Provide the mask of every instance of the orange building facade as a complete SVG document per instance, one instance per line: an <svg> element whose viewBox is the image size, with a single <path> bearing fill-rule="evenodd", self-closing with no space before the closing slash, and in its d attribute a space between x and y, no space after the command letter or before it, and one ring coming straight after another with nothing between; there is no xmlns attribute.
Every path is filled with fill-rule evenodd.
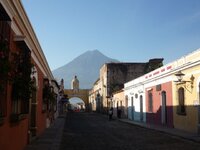
<svg viewBox="0 0 200 150"><path fill-rule="evenodd" d="M60 87L58 86L53 86L52 82L54 79L45 57L43 53L37 38L26 14L20 0L2 0L0 3L0 92L0 149L5 150L22 150L33 139L44 131L44 129L50 125L54 119L53 115L56 111L57 98L58 93L53 92Z"/></svg>

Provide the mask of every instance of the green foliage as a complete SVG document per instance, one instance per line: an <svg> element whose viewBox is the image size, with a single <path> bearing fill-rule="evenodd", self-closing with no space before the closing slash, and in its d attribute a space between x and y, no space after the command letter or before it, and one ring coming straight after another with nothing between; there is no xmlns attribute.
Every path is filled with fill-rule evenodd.
<svg viewBox="0 0 200 150"><path fill-rule="evenodd" d="M43 89L43 102L46 103L47 103L48 100L49 102L54 104L56 100L55 94L54 91L52 91L50 86L48 85L46 85Z"/></svg>
<svg viewBox="0 0 200 150"><path fill-rule="evenodd" d="M46 105L49 98L49 95L51 91L50 92L50 87L47 85L45 85L43 89L43 101Z"/></svg>
<svg viewBox="0 0 200 150"><path fill-rule="evenodd" d="M163 66L163 59L153 59L148 62L150 63L147 63L145 69L145 73L148 73L154 70Z"/></svg>
<svg viewBox="0 0 200 150"><path fill-rule="evenodd" d="M31 58L30 51L24 50L19 53L15 53L13 54L14 58L12 64L13 69L12 70L12 79L13 87L12 94L13 100L17 100L21 99L22 100L29 100L31 95L32 90L35 90L35 88L33 85L33 83L31 77L33 65L31 62Z"/></svg>
<svg viewBox="0 0 200 150"><path fill-rule="evenodd" d="M10 67L9 66L9 62L8 57L9 51L5 42L0 42L0 66L1 70L0 68L0 74L3 75L7 75Z"/></svg>
<svg viewBox="0 0 200 150"><path fill-rule="evenodd" d="M6 83L8 78L8 74L10 70L10 65L8 57L9 56L9 52L8 45L6 42L0 41L0 93L3 93L5 91Z"/></svg>

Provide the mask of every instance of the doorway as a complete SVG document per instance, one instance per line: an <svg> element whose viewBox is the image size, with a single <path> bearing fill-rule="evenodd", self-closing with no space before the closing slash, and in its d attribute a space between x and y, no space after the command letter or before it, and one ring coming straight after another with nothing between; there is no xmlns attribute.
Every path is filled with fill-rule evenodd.
<svg viewBox="0 0 200 150"><path fill-rule="evenodd" d="M130 119L134 120L134 110L135 112L134 107L134 100L132 96L131 98L131 116L132 118Z"/></svg>
<svg viewBox="0 0 200 150"><path fill-rule="evenodd" d="M162 97L161 100L161 122L164 126L167 122L167 114L166 101L166 92L164 91L162 91L161 96Z"/></svg>
<svg viewBox="0 0 200 150"><path fill-rule="evenodd" d="M141 94L140 99L140 121L143 122L143 96Z"/></svg>

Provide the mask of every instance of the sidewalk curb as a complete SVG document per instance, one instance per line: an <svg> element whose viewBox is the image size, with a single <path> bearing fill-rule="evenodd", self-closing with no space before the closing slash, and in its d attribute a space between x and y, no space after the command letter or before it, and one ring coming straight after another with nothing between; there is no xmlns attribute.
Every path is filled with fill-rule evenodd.
<svg viewBox="0 0 200 150"><path fill-rule="evenodd" d="M61 142L63 134L64 127L66 118L66 114L62 116L58 116L54 122L50 127L45 129L43 133L35 138L28 146L27 144L24 150L54 150L58 150L60 147ZM50 137L49 135L50 133Z"/></svg>
<svg viewBox="0 0 200 150"><path fill-rule="evenodd" d="M153 130L155 131L164 133L172 136L181 138L187 140L198 143L200 143L200 136L199 136L196 134L187 133L183 131L172 128L167 128L160 126L157 127L159 128L151 127L152 126L147 124L131 121L123 119L118 119L118 121L132 125L133 125L144 128Z"/></svg>

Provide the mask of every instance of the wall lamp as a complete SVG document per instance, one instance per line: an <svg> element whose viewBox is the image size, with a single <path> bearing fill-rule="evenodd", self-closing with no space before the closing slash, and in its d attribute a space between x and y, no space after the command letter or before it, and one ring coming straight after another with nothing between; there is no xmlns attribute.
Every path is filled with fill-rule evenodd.
<svg viewBox="0 0 200 150"><path fill-rule="evenodd" d="M183 76L186 75L181 72L181 71L177 71L179 72L175 73L176 78L177 76L178 82L181 82L183 78Z"/></svg>
<svg viewBox="0 0 200 150"><path fill-rule="evenodd" d="M178 73L175 73L176 78L177 76L178 81L175 82L180 82L184 83L188 82L191 83L191 87L193 87L193 83L195 78L194 77L192 74L189 81L183 80L183 77L186 75L180 71L176 72Z"/></svg>

